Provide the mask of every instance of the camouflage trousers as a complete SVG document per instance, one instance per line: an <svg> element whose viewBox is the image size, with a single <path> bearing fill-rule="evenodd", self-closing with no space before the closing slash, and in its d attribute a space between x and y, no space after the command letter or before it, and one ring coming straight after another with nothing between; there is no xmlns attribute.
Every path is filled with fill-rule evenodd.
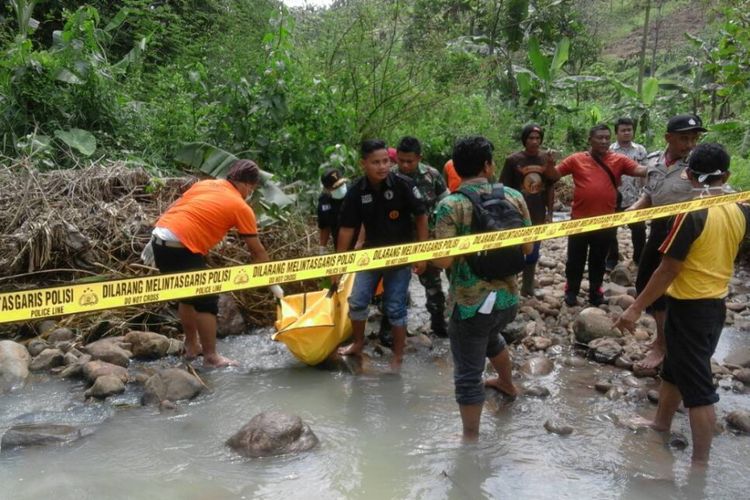
<svg viewBox="0 0 750 500"><path fill-rule="evenodd" d="M445 295L442 288L441 273L442 270L429 264L426 271L418 276L420 283L424 286L426 294L426 308L430 314L431 320L431 329L434 334L438 336L447 336L447 330L445 318Z"/></svg>

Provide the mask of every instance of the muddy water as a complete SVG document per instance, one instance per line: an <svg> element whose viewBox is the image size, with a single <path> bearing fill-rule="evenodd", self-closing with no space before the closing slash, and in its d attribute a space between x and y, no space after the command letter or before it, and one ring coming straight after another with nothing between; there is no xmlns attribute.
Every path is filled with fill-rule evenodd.
<svg viewBox="0 0 750 500"><path fill-rule="evenodd" d="M611 401L596 393L591 384L601 376L622 377L624 372L595 364L573 369L557 363L552 375L535 380L552 391L547 399L522 398L509 405L491 396L484 412L480 444L467 446L458 441L460 426L454 399L446 344L438 343L432 351L408 357L401 378L381 374L386 362L374 360L366 374L358 376L303 367L266 335L238 337L221 343L221 350L236 355L243 367L203 374L212 391L170 413L128 405L137 401L138 393L125 394L114 401L121 406L112 413L109 404L83 405L79 400L82 386L69 382L34 379L23 391L0 398L0 433L20 414L39 420L65 416L71 422L99 424L94 434L68 447L23 450L0 454L0 498L27 499L54 497L60 499L111 498L210 499L255 498L509 498L621 498L746 497L750 472L750 438L725 433L715 438L710 473L700 482L688 475L689 450L666 449L660 437L649 431L633 432L615 422L633 414L651 415L654 406L646 402ZM251 460L235 457L222 443L257 412L271 409L298 414L311 425L322 443L315 451L297 456ZM542 424L550 417L563 417L576 431L566 438L546 433ZM727 329L716 354L720 360L733 346L750 343L746 334ZM750 396L721 392L720 415L734 408L750 408ZM674 428L690 435L686 416L677 414Z"/></svg>

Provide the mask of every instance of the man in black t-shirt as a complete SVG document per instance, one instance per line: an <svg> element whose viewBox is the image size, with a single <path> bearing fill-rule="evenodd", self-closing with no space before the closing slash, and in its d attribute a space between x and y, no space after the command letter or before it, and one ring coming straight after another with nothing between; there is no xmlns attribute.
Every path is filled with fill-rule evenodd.
<svg viewBox="0 0 750 500"><path fill-rule="evenodd" d="M365 140L361 146L361 164L365 175L354 182L346 194L340 212L337 251L345 251L349 249L357 229L363 225L365 230L364 249L426 240L428 236L427 216L422 196L418 188L410 178L390 171L391 164L385 142L381 140ZM383 278L385 312L392 326L393 340L393 356L390 367L398 372L402 361L406 335L407 295L411 272L410 265L359 272L356 276L349 302L353 333L353 343L338 352L343 355L360 355L364 346L364 333L371 300L379 280ZM424 272L427 263L421 262L413 265L418 275ZM333 282L337 281L339 277L332 277Z"/></svg>
<svg viewBox="0 0 750 500"><path fill-rule="evenodd" d="M521 139L524 149L510 155L506 158L500 178L501 183L522 193L530 214L533 226L552 221L554 198L554 181L548 177L548 169L554 169L554 158L549 150L542 154L541 149L544 133L540 126L536 124L528 124L521 130ZM534 279L536 267L539 256L540 242L535 242L533 251L526 256L526 264L523 271L521 293L528 296L534 296Z"/></svg>

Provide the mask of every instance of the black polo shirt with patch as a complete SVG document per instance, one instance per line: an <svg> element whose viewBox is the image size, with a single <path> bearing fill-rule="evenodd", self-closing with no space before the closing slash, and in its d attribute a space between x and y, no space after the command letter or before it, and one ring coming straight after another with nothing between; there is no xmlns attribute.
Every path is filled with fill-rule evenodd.
<svg viewBox="0 0 750 500"><path fill-rule="evenodd" d="M334 199L329 193L321 193L318 200L317 213L317 223L319 229L323 229L330 228L333 237L334 245L336 244L339 227L339 217L340 209L344 199Z"/></svg>
<svg viewBox="0 0 750 500"><path fill-rule="evenodd" d="M366 176L361 177L349 189L344 199L340 214L340 227L357 228L364 224L366 235L365 248L369 248L411 242L415 241L413 217L427 214L424 201L418 189L412 180L403 175L391 172L377 190L372 187Z"/></svg>

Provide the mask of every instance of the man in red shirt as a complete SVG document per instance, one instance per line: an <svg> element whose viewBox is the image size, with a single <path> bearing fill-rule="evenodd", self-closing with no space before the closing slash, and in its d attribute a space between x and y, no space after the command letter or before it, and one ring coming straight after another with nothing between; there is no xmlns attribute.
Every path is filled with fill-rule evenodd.
<svg viewBox="0 0 750 500"><path fill-rule="evenodd" d="M615 212L618 198L617 191L622 175L629 175L635 177L644 177L648 169L623 155L609 151L611 135L609 127L605 124L598 124L589 131L589 151L576 153L569 156L556 166L557 178L568 175L573 175L574 189L571 218L576 219L611 214ZM588 255L589 281L589 302L595 306L603 303L603 293L601 289L605 270L605 262L608 246L615 228L609 228L569 236L566 269L566 281L565 301L568 306L576 305L586 261Z"/></svg>

